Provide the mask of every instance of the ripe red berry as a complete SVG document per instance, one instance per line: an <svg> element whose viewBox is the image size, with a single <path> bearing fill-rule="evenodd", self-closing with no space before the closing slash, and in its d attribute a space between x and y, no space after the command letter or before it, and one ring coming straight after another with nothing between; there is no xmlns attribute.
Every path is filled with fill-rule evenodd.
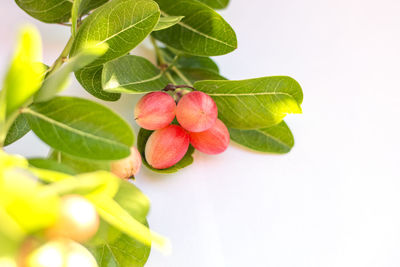
<svg viewBox="0 0 400 267"><path fill-rule="evenodd" d="M148 163L154 168L159 169L163 169L168 168L176 164L183 158L187 151L189 146L189 136L185 130L181 127L176 125L170 125L165 128L156 131L152 133L148 140L146 144L145 151L145 156Z"/></svg>
<svg viewBox="0 0 400 267"><path fill-rule="evenodd" d="M57 221L55 223L46 233L48 237L53 238L63 237L71 239L81 243L91 239L97 231L99 227L99 216L93 205L87 200L85 198L78 195L68 195L61 198L60 209Z"/></svg>
<svg viewBox="0 0 400 267"><path fill-rule="evenodd" d="M212 127L215 123L217 119L218 112L217 107L213 99L205 93L196 91L184 95L178 103L176 111L176 116L178 121L180 125L188 131L193 132L201 132L207 130Z"/></svg>
<svg viewBox="0 0 400 267"><path fill-rule="evenodd" d="M111 165L111 172L115 175L123 179L127 179L130 178L138 173L140 169L142 161L141 156L138 150L134 147L132 147L130 156L121 160L113 162Z"/></svg>
<svg viewBox="0 0 400 267"><path fill-rule="evenodd" d="M218 119L214 125L209 129L203 132L193 133L194 132L189 133L190 137L190 142L193 146L193 147L202 152L208 154L217 154L221 153L226 150L229 144L230 138L228 130L224 123Z"/></svg>
<svg viewBox="0 0 400 267"><path fill-rule="evenodd" d="M140 99L135 108L134 113L135 119L138 125L145 129L151 130L155 130L163 128L170 124L173 120L175 116L176 103L172 97L168 94L164 92L153 92L147 94Z"/></svg>

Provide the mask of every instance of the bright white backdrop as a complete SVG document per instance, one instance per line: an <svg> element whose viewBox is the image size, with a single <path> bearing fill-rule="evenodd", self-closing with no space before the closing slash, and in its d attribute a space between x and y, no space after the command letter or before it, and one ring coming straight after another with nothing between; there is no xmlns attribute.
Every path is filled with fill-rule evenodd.
<svg viewBox="0 0 400 267"><path fill-rule="evenodd" d="M149 220L153 229L169 237L173 245L173 252L169 257L153 250L147 266L186 267L244 267L292 267L355 267L383 267L400 266L400 172L398 152L400 148L400 2L396 0L337 0L333 1L309 0L232 0L230 8L222 13L237 32L240 48L232 54L216 58L224 75L232 79L240 79L280 74L294 76L304 89L303 115L289 116L287 120L295 135L296 144L291 154L280 156L251 153L234 144L220 156L207 156L196 152L194 164L174 175L157 175L144 169L137 178L137 184L152 200L152 208ZM3 73L11 53L16 31L20 25L28 22L37 25L43 35L45 60L49 64L54 60L66 41L68 29L58 25L48 25L35 21L18 8L13 1L7 0L0 3L0 69ZM47 147L30 133L19 143L11 146L6 150L28 156L38 156L47 154ZM132 110L137 97L127 96L117 103L110 104L133 123ZM74 81L66 94L89 96Z"/></svg>

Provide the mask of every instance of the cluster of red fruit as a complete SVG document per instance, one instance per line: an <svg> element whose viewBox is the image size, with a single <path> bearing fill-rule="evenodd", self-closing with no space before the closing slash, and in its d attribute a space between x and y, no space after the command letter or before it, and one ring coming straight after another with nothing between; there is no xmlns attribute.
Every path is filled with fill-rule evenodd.
<svg viewBox="0 0 400 267"><path fill-rule="evenodd" d="M153 168L160 169L168 168L176 164L183 158L187 151L190 143L196 149L207 154L218 154L226 150L230 140L228 129L223 122L218 119L218 112L217 107L213 99L205 93L198 91L193 91L184 95L177 104L172 96L165 92L160 92L149 93L142 97L136 106L134 113L136 121L142 128L149 130L155 130L148 139L145 149L145 157L147 161ZM171 124L176 116L179 125Z"/></svg>

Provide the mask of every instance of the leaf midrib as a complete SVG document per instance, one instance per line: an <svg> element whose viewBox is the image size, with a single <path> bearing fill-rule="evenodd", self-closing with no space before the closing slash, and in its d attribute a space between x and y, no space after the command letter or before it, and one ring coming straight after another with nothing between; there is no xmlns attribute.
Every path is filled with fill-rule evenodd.
<svg viewBox="0 0 400 267"><path fill-rule="evenodd" d="M181 21L176 24L179 25L189 30L206 38L220 43L232 48L236 48L236 46L223 41L204 33L199 31L192 27L186 24ZM161 11L161 14L165 16L172 16L163 11Z"/></svg>
<svg viewBox="0 0 400 267"><path fill-rule="evenodd" d="M159 73L159 74L155 76L148 79L144 80L137 81L124 84L119 84L118 86L112 87L106 87L102 89L104 90L110 90L126 86L140 84L153 81L158 79L162 77L163 73Z"/></svg>
<svg viewBox="0 0 400 267"><path fill-rule="evenodd" d="M264 132L259 129L255 129L255 131L260 133L269 138L280 144L289 149L292 148L287 144L285 143L281 140L276 137L271 135Z"/></svg>
<svg viewBox="0 0 400 267"><path fill-rule="evenodd" d="M130 29L135 27L137 24L141 23L151 17L158 12L153 12L155 13L152 13L148 16L133 24L112 35L108 37L102 41L96 44L96 46L100 45L115 37L124 32Z"/></svg>
<svg viewBox="0 0 400 267"><path fill-rule="evenodd" d="M251 93L211 93L207 92L208 95L213 96L231 96L235 97L236 96L250 96L267 95L285 95L294 98L291 94L286 93L282 92L269 92Z"/></svg>
<svg viewBox="0 0 400 267"><path fill-rule="evenodd" d="M35 111L29 108L25 108L22 112L24 113L28 113L50 123L59 127L67 131L69 131L77 134L83 136L98 140L104 142L108 143L112 145L123 146L127 147L126 145L121 143L117 142L98 136L91 134L69 126L53 119Z"/></svg>

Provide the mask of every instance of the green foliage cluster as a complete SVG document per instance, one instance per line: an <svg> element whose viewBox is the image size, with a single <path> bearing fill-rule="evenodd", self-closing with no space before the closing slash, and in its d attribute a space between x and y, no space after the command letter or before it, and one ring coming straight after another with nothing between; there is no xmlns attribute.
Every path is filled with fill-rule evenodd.
<svg viewBox="0 0 400 267"><path fill-rule="evenodd" d="M101 266L143 266L147 260L151 242L162 247L165 240L148 230L146 218L149 207L148 199L132 184L118 179L109 172L111 162L129 156L131 148L134 144L134 134L130 126L117 114L105 106L82 98L58 96L67 83L72 72L84 89L97 98L106 101L116 101L124 94L143 94L164 89L168 84L185 85L206 93L212 97L218 106L219 118L228 126L232 140L253 150L272 153L288 153L294 145L293 135L283 119L288 113L300 113L303 96L301 87L294 79L284 76L265 77L245 80L229 80L222 76L217 65L210 57L224 55L238 48L234 30L215 9L225 8L230 0L15 0L19 7L33 17L43 22L71 26L71 37L60 55L49 68L42 63L40 36L33 27L27 27L22 30L17 48L0 93L0 148L12 144L31 130L53 150L47 158L23 159L0 152L0 258L12 255L25 237L29 235L40 235L51 219L52 207L59 197L68 193L82 194L95 205L102 219L100 231L87 245ZM147 38L151 39L157 60L157 65L142 57L128 53ZM165 170L153 170L166 173L175 172L191 164L194 149L190 148L184 158L174 166ZM138 135L137 145L142 156L150 131L141 129ZM38 179L27 194L21 194L22 183L31 181L31 175ZM39 200L30 202L31 213L21 213L22 207L37 196ZM47 198L42 198L42 192L48 192ZM40 216L42 212L48 212L48 216ZM11 188L16 190L1 194ZM144 164L150 168L143 156Z"/></svg>

